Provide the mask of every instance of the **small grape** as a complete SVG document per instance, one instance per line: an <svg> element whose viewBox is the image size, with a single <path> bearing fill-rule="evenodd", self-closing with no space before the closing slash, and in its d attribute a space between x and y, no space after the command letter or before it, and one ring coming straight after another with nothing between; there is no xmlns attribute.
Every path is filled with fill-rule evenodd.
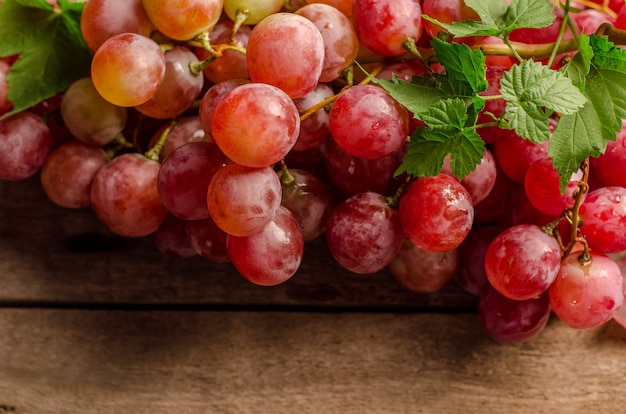
<svg viewBox="0 0 626 414"><path fill-rule="evenodd" d="M43 165L51 149L52 143L52 138L49 128L40 117L30 112L24 111L0 120L0 179L16 181L25 179L35 174Z"/></svg>

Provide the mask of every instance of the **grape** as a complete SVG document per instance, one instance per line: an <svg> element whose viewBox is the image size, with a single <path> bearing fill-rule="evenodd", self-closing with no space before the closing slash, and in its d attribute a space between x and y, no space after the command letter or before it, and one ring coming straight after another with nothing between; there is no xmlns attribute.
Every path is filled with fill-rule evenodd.
<svg viewBox="0 0 626 414"><path fill-rule="evenodd" d="M201 92L204 84L204 79L202 75L196 75L191 72L189 68L190 64L198 61L196 55L188 49L182 46L178 46L164 53L165 63L165 74L163 80L155 94L146 102L135 107L138 111L152 118L163 119L173 118L180 115L191 107L194 102Z"/></svg>
<svg viewBox="0 0 626 414"><path fill-rule="evenodd" d="M549 141L545 141L537 143L521 138L517 134L513 134L496 142L494 146L494 154L497 161L503 172L512 180L523 185L528 168L537 160L548 157L548 149Z"/></svg>
<svg viewBox="0 0 626 414"><path fill-rule="evenodd" d="M281 205L289 209L299 223L301 229L304 242L310 241L316 238L324 232L327 220L334 207L334 189L319 178L309 172L302 170L290 168L288 178L281 172L282 192Z"/></svg>
<svg viewBox="0 0 626 414"><path fill-rule="evenodd" d="M510 212L514 205L514 199L517 191L524 191L519 186L508 178L496 164L497 169L496 178L493 188L487 196L482 202L475 206L474 213L475 211L474 224L496 223L504 220Z"/></svg>
<svg viewBox="0 0 626 414"><path fill-rule="evenodd" d="M91 190L92 182L98 170L110 160L101 148L78 141L70 141L60 146L49 154L41 170L41 182L43 190L51 201L58 205L68 208L82 208L91 205Z"/></svg>
<svg viewBox="0 0 626 414"><path fill-rule="evenodd" d="M273 216L280 205L282 189L280 181L277 175L271 167L255 168L246 167L235 163L230 163L223 167L214 174L209 186L207 200L210 213L218 227L229 234L239 236L247 236L261 232L266 225L272 220Z"/></svg>
<svg viewBox="0 0 626 414"><path fill-rule="evenodd" d="M603 187L588 193L586 198L580 209L580 214L583 223L580 229L591 249L605 253L616 253L626 250L626 209L626 188L615 186L610 187Z"/></svg>
<svg viewBox="0 0 626 414"><path fill-rule="evenodd" d="M8 83L6 78L9 73L10 69L10 64L4 60L0 60L0 116L9 111L12 106L12 102L8 98Z"/></svg>
<svg viewBox="0 0 626 414"><path fill-rule="evenodd" d="M613 19L605 13L601 11L593 9L586 9L576 13L572 13L571 16L581 32L590 35L596 32L600 25L604 23L614 24L614 19Z"/></svg>
<svg viewBox="0 0 626 414"><path fill-rule="evenodd" d="M258 168L271 165L282 159L293 146L297 139L300 127L300 120L298 111L292 99L279 89L273 86L261 83L252 83L239 86L223 97L217 104L211 118L211 130L214 140L228 158L242 165Z"/></svg>
<svg viewBox="0 0 626 414"><path fill-rule="evenodd" d="M344 70L352 64L358 53L359 43L355 30L350 20L336 8L325 4L311 4L303 7L296 11L296 14L300 15L312 21L319 30L322 36L324 43L325 54L322 72L319 78L319 82L330 82L338 78Z"/></svg>
<svg viewBox="0 0 626 414"><path fill-rule="evenodd" d="M527 341L537 336L547 324L550 314L550 303L547 293L535 299L513 300L500 294L497 290L490 288L480 299L478 311L481 326L487 334L497 341L505 343L519 343Z"/></svg>
<svg viewBox="0 0 626 414"><path fill-rule="evenodd" d="M135 33L148 37L151 33L154 27L152 23L149 19L144 9L142 0L90 0L86 2L81 15L80 26L82 35L85 41L91 50L95 52L106 40L116 35L124 33Z"/></svg>
<svg viewBox="0 0 626 414"><path fill-rule="evenodd" d="M375 273L388 265L402 246L404 235L398 212L387 204L385 197L376 193L368 192L354 195L337 206L331 214L327 222L325 235L330 253L341 266L354 273L363 274Z"/></svg>
<svg viewBox="0 0 626 414"><path fill-rule="evenodd" d="M298 269L303 258L304 245L299 225L293 215L285 207L279 207L269 223L260 233L245 237L227 236L227 250L233 264L240 274L253 283L263 286L272 286L283 283L292 277Z"/></svg>
<svg viewBox="0 0 626 414"><path fill-rule="evenodd" d="M470 193L473 205L475 206L481 202L489 195L495 184L497 172L496 164L492 153L488 149L484 151L481 161L472 172L471 172L460 181L463 186ZM444 159L444 163L441 172L448 175L455 177L454 173L450 166L450 157L448 156Z"/></svg>
<svg viewBox="0 0 626 414"><path fill-rule="evenodd" d="M433 177L426 177L418 179L407 186L400 199L399 212L403 227L409 239L417 246L427 251L436 252L445 252L459 247L471 229L474 213L470 195L464 187L454 178L444 174L440 174Z"/></svg>
<svg viewBox="0 0 626 414"><path fill-rule="evenodd" d="M214 59L203 71L204 76L210 81L215 84L232 79L245 79L249 78L246 56L240 52L235 50L224 50L221 56ZM224 20L217 23L210 33L210 41L212 45L226 44L230 42L234 26L234 22L230 20ZM237 30L233 39L235 44L244 49L247 47L251 30L250 26L245 25L241 25ZM198 58L202 60L209 58L212 55L205 49L196 47L195 52Z"/></svg>
<svg viewBox="0 0 626 414"><path fill-rule="evenodd" d="M158 251L172 258L190 258L196 256L197 254L191 243L190 235L188 230L187 221L176 217L168 213L164 220L156 231L152 235L154 243Z"/></svg>
<svg viewBox="0 0 626 414"><path fill-rule="evenodd" d="M394 75L398 78L411 83L413 76L424 76L426 73L426 68L419 61L407 60L408 61L393 62L388 64L375 76L380 79L393 80Z"/></svg>
<svg viewBox="0 0 626 414"><path fill-rule="evenodd" d="M487 225L483 226L474 226L466 238L458 249L459 259L462 264L454 277L457 284L465 291L473 295L480 296L491 286L486 275L484 263L486 253L488 248L491 243L502 231L500 227L493 225Z"/></svg>
<svg viewBox="0 0 626 414"><path fill-rule="evenodd" d="M359 40L368 48L378 54L390 57L402 55L407 52L403 44L409 39L418 40L422 34L422 9L418 0L354 0L352 14L354 24Z"/></svg>
<svg viewBox="0 0 626 414"><path fill-rule="evenodd" d="M177 119L174 125L167 135L167 139L164 144L159 154L159 161L161 162L178 147L190 142L207 141L205 133L201 126L199 116L193 115ZM152 137L149 144L150 148L154 147L163 133L167 129L168 125L164 125L155 132Z"/></svg>
<svg viewBox="0 0 626 414"><path fill-rule="evenodd" d="M557 219L558 215L549 215L539 210L529 201L525 191L518 191L515 198L512 208L509 213L508 221L504 223L510 226L521 224L534 224L538 226L544 226L552 222Z"/></svg>
<svg viewBox="0 0 626 414"><path fill-rule="evenodd" d="M590 164L591 170L601 182L606 186L617 186L626 187L626 121L622 121L622 129L616 135L616 141L608 141L606 151L597 158L590 158Z"/></svg>
<svg viewBox="0 0 626 414"><path fill-rule="evenodd" d="M297 140L293 147L293 150L300 151L318 146L324 143L330 131L329 124L329 116L328 112L325 108L321 108L301 122L299 135ZM294 99L294 102L298 110L303 111L335 95L334 92L329 84L319 83L315 89L303 97Z"/></svg>
<svg viewBox="0 0 626 414"><path fill-rule="evenodd" d="M432 18L444 23L458 22L465 20L480 20L480 18L473 9L465 5L465 0L431 0L423 2L423 8L422 12ZM431 38L435 38L439 36L439 32L443 30L441 26L424 20L424 27L425 31ZM472 42L477 39L466 38L462 38L458 41L467 42Z"/></svg>
<svg viewBox="0 0 626 414"><path fill-rule="evenodd" d="M626 4L622 4L621 8L618 11L617 18L616 16L615 23L615 27L622 30L626 30Z"/></svg>
<svg viewBox="0 0 626 414"><path fill-rule="evenodd" d="M35 174L43 165L51 149L52 139L49 129L40 117L30 112L24 111L0 120L0 179L16 181L25 179Z"/></svg>
<svg viewBox="0 0 626 414"><path fill-rule="evenodd" d="M507 229L493 240L486 253L485 260L485 272L492 286L503 295L514 300L523 300L537 298L547 290L556 277L559 270L561 258L561 250L556 240L542 231L538 226L527 224L520 224Z"/></svg>
<svg viewBox="0 0 626 414"><path fill-rule="evenodd" d="M208 91L204 94L201 100L199 110L199 117L202 128L205 132L209 140L213 141L211 123L213 113L217 104L229 92L236 88L236 87L250 82L249 80L243 79L230 79L211 86Z"/></svg>
<svg viewBox="0 0 626 414"><path fill-rule="evenodd" d="M278 12L282 7L284 3L284 0L224 0L224 12L232 21L236 20L237 11L247 10L248 14L245 23L251 25L255 25L265 18Z"/></svg>
<svg viewBox="0 0 626 414"><path fill-rule="evenodd" d="M124 33L112 37L104 42L96 52L92 60L91 73L92 80L99 93L108 101L118 106L127 107L139 105L148 101L157 91L165 75L166 66L164 57L158 44L149 38L136 34Z"/></svg>
<svg viewBox="0 0 626 414"><path fill-rule="evenodd" d="M160 33L172 39L177 40L189 40L201 33L209 30L214 27L220 17L223 6L223 0L143 0L143 5L148 16Z"/></svg>
<svg viewBox="0 0 626 414"><path fill-rule="evenodd" d="M394 277L401 285L410 290L421 293L434 292L441 289L451 281L459 265L459 253L457 249L450 250L445 252L428 252L416 246L409 240L405 239L400 250L389 264L389 270Z"/></svg>
<svg viewBox="0 0 626 414"><path fill-rule="evenodd" d="M304 0L308 4L326 4L334 7L341 11L345 15L349 17L352 15L353 0Z"/></svg>
<svg viewBox="0 0 626 414"><path fill-rule="evenodd" d="M325 146L324 159L324 165L332 183L338 188L345 193L351 195L369 191L381 193L386 193L395 184L394 173L401 163L405 151L402 150L388 156L376 159L367 159L354 156L345 151L332 139L328 139Z"/></svg>
<svg viewBox="0 0 626 414"><path fill-rule="evenodd" d="M583 264L579 261L580 251L576 250L564 258L559 272L549 291L551 308L558 317L569 326L580 329L598 326L610 320L621 306L624 298L624 282L618 265L610 258L599 252L590 252L591 260L590 264Z"/></svg>
<svg viewBox="0 0 626 414"><path fill-rule="evenodd" d="M113 104L106 100L100 95L89 77L84 77L73 82L63 95L60 108L64 123L74 137L78 140L91 145L103 146L109 143L121 133L125 126L128 118L127 109Z"/></svg>
<svg viewBox="0 0 626 414"><path fill-rule="evenodd" d="M227 234L217 226L215 222L211 217L199 220L191 220L187 221L187 225L190 236L191 244L198 255L205 259L215 263L226 263L230 262L226 244Z"/></svg>
<svg viewBox="0 0 626 414"><path fill-rule="evenodd" d="M182 219L195 220L207 218L209 214L206 198L209 184L215 172L226 164L228 160L214 143L206 142L191 142L179 147L166 157L162 164L158 174L157 187L161 201L167 210L172 214Z"/></svg>
<svg viewBox="0 0 626 414"><path fill-rule="evenodd" d="M106 227L116 234L127 237L139 237L146 236L157 230L165 218L167 211L160 201L157 189L157 179L159 168L159 164L138 153L126 153L115 158L100 168L94 178L91 189L92 206L96 215Z"/></svg>
<svg viewBox="0 0 626 414"><path fill-rule="evenodd" d="M332 107L329 116L330 131L337 144L347 152L357 157L373 159L384 157L396 152L403 146L408 135L409 121L408 111L394 100L381 88L371 85L357 85L348 89L337 98Z"/></svg>
<svg viewBox="0 0 626 414"><path fill-rule="evenodd" d="M551 158L547 157L536 161L528 168L525 178L524 185L527 196L532 205L540 211L548 215L558 216L562 213L564 209L573 207L575 200L574 194L578 188L578 183L583 177L583 173L579 170L571 176L564 193L561 193L560 186L560 179L557 171L553 166Z"/></svg>
<svg viewBox="0 0 626 414"><path fill-rule="evenodd" d="M316 26L306 18L292 13L276 13L264 19L255 26L250 35L247 51L247 61L249 74L252 81L270 84L279 88L292 98L301 97L312 91L316 87L323 69L324 57L324 42L322 36Z"/></svg>

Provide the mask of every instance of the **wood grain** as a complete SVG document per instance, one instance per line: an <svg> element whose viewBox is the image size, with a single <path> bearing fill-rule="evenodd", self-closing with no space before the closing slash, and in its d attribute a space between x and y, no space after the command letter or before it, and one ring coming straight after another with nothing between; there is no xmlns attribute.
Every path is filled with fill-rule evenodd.
<svg viewBox="0 0 626 414"><path fill-rule="evenodd" d="M299 312L186 312L98 311L1 309L0 318L0 407L15 414L80 413L481 413L599 413L622 412L626 399L626 330L614 323L596 329L581 331L571 329L554 320L537 339L522 345L500 345L482 335L474 314L317 313Z"/></svg>
<svg viewBox="0 0 626 414"><path fill-rule="evenodd" d="M429 309L447 307L462 309L475 307L475 299L454 286L435 294L418 294L405 289L387 272L364 276L345 271L333 260L321 239L306 247L304 262L296 275L286 283L277 287L258 287L245 280L229 265L216 265L200 258L184 260L167 258L156 250L150 238L131 239L114 236L98 220L90 209L70 210L54 206L42 192L37 176L23 182L0 182L0 299L0 303L15 305L41 305L72 304L76 306L125 306L246 307L260 308L293 307L297 308L318 307L353 309L376 307L383 309Z"/></svg>

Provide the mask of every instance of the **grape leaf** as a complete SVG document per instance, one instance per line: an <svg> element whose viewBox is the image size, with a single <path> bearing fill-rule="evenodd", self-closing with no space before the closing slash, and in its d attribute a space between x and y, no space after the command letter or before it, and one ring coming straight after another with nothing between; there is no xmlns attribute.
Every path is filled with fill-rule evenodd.
<svg viewBox="0 0 626 414"><path fill-rule="evenodd" d="M582 32L579 38L579 50L570 61L569 63L564 66L561 70L562 73L571 80L574 85L579 88L580 91L584 93L586 81L586 77L588 74L590 69L591 61L594 55L593 50L590 44L590 38Z"/></svg>
<svg viewBox="0 0 626 414"><path fill-rule="evenodd" d="M450 165L455 175L461 179L471 172L481 162L485 149L485 144L473 127L477 119L470 119L467 102L459 98L449 98L438 102L430 106L426 112L419 114L427 126L418 128L412 137L402 164L396 172L396 176L404 172L419 177L437 175L441 170L445 157L450 155Z"/></svg>
<svg viewBox="0 0 626 414"><path fill-rule="evenodd" d="M586 98L572 82L561 73L550 69L540 63L529 60L513 65L509 71L504 72L501 82L501 93L507 104L503 115L518 135L533 142L547 141L551 137L548 125L548 115L543 108L568 115L574 113L585 104Z"/></svg>
<svg viewBox="0 0 626 414"><path fill-rule="evenodd" d="M590 44L593 50L593 56L592 61L595 66L600 68L616 70L621 72L626 73L626 50L623 49L616 46L605 37L603 36L597 36L592 34L590 38Z"/></svg>
<svg viewBox="0 0 626 414"><path fill-rule="evenodd" d="M445 75L437 75L436 77L442 84L442 88L452 95L463 96L471 96L477 93L485 91L489 87L486 79L485 56L480 50L473 50L465 44L447 43L435 38L432 41L432 46L439 62L445 69Z"/></svg>
<svg viewBox="0 0 626 414"><path fill-rule="evenodd" d="M13 103L13 109L5 117L31 107L45 99L65 90L72 81L89 74L91 53L80 33L80 16L84 3L76 3L65 0L57 0L61 10L56 10L44 0L4 0L0 5L0 57L21 54L12 66L7 78L9 86L8 97Z"/></svg>
<svg viewBox="0 0 626 414"><path fill-rule="evenodd" d="M465 0L466 5L472 8L480 17L481 21L467 20L458 22L444 23L423 14L424 19L444 27L448 32L457 37L482 36L494 36L504 38L512 31L519 28L541 28L550 25L554 20L556 16L552 13L553 7L549 0L511 0L508 5L502 0Z"/></svg>
<svg viewBox="0 0 626 414"><path fill-rule="evenodd" d="M436 83L433 80L426 77L414 77L412 82L398 79L395 75L392 80L387 80L370 77L372 83L380 86L384 89L398 102L404 106L410 111L416 114L426 111L430 105L448 97L447 93L437 87Z"/></svg>

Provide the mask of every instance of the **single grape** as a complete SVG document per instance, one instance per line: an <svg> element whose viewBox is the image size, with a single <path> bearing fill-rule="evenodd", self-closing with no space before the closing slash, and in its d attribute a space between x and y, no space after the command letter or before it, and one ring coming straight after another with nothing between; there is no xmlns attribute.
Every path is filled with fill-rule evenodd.
<svg viewBox="0 0 626 414"><path fill-rule="evenodd" d="M397 152L404 144L408 136L409 120L409 115L407 110L392 98L381 88L371 85L357 85L346 90L335 101L330 112L329 124L332 137L345 151L357 157L373 159L384 157Z"/></svg>
<svg viewBox="0 0 626 414"><path fill-rule="evenodd" d="M294 145L298 137L300 126L300 119L298 111L292 99L281 90L271 85L260 83L249 83L237 87L222 98L215 107L211 120L211 132L214 140L228 158L242 165L258 168L274 164L282 159Z"/></svg>
<svg viewBox="0 0 626 414"><path fill-rule="evenodd" d="M279 88L292 98L301 97L312 91L316 87L323 69L324 59L324 42L322 36L316 26L309 20L304 17L291 13L276 13L264 19L253 28L248 42L247 55L248 72L252 81L269 84Z"/></svg>
<svg viewBox="0 0 626 414"><path fill-rule="evenodd" d="M277 175L271 167L255 168L246 167L235 163L230 163L218 170L214 175L209 186L207 199L209 211L215 222L222 230L229 234L239 236L247 236L261 232L269 223L280 205L282 189L280 181Z"/></svg>
<svg viewBox="0 0 626 414"><path fill-rule="evenodd" d="M255 25L265 18L278 12L284 4L284 0L224 0L224 12L232 21L236 20L238 11L247 10L248 12L245 23L249 25Z"/></svg>
<svg viewBox="0 0 626 414"><path fill-rule="evenodd" d="M94 177L101 167L105 165L110 159L101 148L78 141L70 141L58 147L49 154L41 170L41 182L43 190L51 201L58 205L68 208L82 208L91 205L91 188Z"/></svg>
<svg viewBox="0 0 626 414"><path fill-rule="evenodd" d="M494 157L490 151L486 149L483 154L481 162L477 165L475 169L466 176L460 181L463 186L470 193L473 205L476 206L488 196L495 184L497 173L497 169ZM454 173L450 165L450 155L444 159L444 163L441 172L448 175L455 177Z"/></svg>
<svg viewBox="0 0 626 414"><path fill-rule="evenodd" d="M108 39L116 35L123 33L134 33L149 37L154 27L147 15L143 6L142 0L89 0L85 4L81 14L80 25L82 35L89 48L94 52Z"/></svg>
<svg viewBox="0 0 626 414"><path fill-rule="evenodd" d="M207 137L210 141L213 141L211 124L213 113L217 105L226 94L236 88L236 87L251 82L246 79L230 79L216 84L212 86L206 91L201 100L198 114L202 128L205 132Z"/></svg>
<svg viewBox="0 0 626 414"><path fill-rule="evenodd" d="M580 209L580 215L582 218L582 225L580 229L591 249L604 253L617 253L626 250L626 206L626 188L617 186L603 187L588 193L586 198Z"/></svg>
<svg viewBox="0 0 626 414"><path fill-rule="evenodd" d="M436 252L445 252L459 247L470 231L473 223L474 211L469 193L456 179L445 174L440 174L436 176L420 178L408 185L401 197L399 211L403 227L408 237L414 244L427 251Z"/></svg>
<svg viewBox="0 0 626 414"><path fill-rule="evenodd" d="M526 173L531 165L536 161L548 157L548 149L549 141L545 141L538 143L523 139L516 134L512 134L497 141L494 146L494 154L499 166L506 175L512 180L519 184L523 184L525 179Z"/></svg>
<svg viewBox="0 0 626 414"><path fill-rule="evenodd" d="M430 0L423 2L423 8L422 12L432 18L444 23L448 23L457 22L465 20L481 20L478 14L471 8L466 5L464 0ZM424 20L424 29L431 39L439 36L440 32L444 30L442 27L434 23ZM476 39L470 38L462 38L458 41L473 43Z"/></svg>
<svg viewBox="0 0 626 414"><path fill-rule="evenodd" d="M537 299L513 300L501 295L496 289L490 288L480 299L478 311L481 326L488 335L499 342L508 343L519 343L527 341L537 336L547 324L550 314L550 302L547 294L543 294Z"/></svg>
<svg viewBox="0 0 626 414"><path fill-rule="evenodd" d="M110 38L101 45L94 55L91 67L91 75L94 85L103 98L116 105L124 107L136 106L146 102L154 96L162 82L166 71L165 59L159 45L150 38L132 33L123 33Z"/></svg>
<svg viewBox="0 0 626 414"><path fill-rule="evenodd" d="M506 176L497 164L497 168L496 179L493 188L484 200L475 207L475 211L474 224L487 224L498 223L506 219L514 205L515 200L515 196L518 191L523 191L523 188L512 181Z"/></svg>
<svg viewBox="0 0 626 414"><path fill-rule="evenodd" d="M445 252L428 252L416 246L410 240L405 239L400 250L395 256L388 266L391 273L400 284L410 290L421 293L435 292L441 289L451 281L459 266L459 253L457 249L450 250Z"/></svg>
<svg viewBox="0 0 626 414"><path fill-rule="evenodd" d="M191 115L177 119L174 125L167 134L167 138L159 154L159 161L161 162L176 149L185 144L192 142L208 141L205 133L201 125L200 118L196 115ZM161 136L167 129L169 125L163 125L154 133L150 140L148 147L153 148L159 140Z"/></svg>
<svg viewBox="0 0 626 414"><path fill-rule="evenodd" d="M152 235L153 241L158 251L169 257L183 259L190 258L196 256L197 254L191 243L190 235L188 230L187 221L176 217L168 213L164 220L156 231Z"/></svg>
<svg viewBox="0 0 626 414"><path fill-rule="evenodd" d="M191 39L203 32L208 31L215 26L221 15L223 7L223 0L143 0L143 5L148 16L158 30L164 35L172 39L182 41Z"/></svg>
<svg viewBox="0 0 626 414"><path fill-rule="evenodd" d="M149 235L158 229L168 212L160 201L157 189L157 178L160 165L139 153L128 153L118 156L100 168L96 174L92 183L91 192L92 207L96 215L112 232L125 237L141 237Z"/></svg>
<svg viewBox="0 0 626 414"><path fill-rule="evenodd" d="M372 51L383 56L398 56L407 52L403 44L409 39L417 42L422 34L422 8L418 0L354 0L352 14L353 21L359 40Z"/></svg>
<svg viewBox="0 0 626 414"><path fill-rule="evenodd" d="M109 143L123 131L128 118L127 109L113 104L106 100L100 95L89 77L84 77L73 82L64 93L61 102L60 110L64 123L74 137L78 140L91 145L103 146Z"/></svg>
<svg viewBox="0 0 626 414"><path fill-rule="evenodd" d="M578 183L582 180L583 176L582 171L578 170L571 177L563 194L560 189L560 179L557 171L554 167L551 158L547 157L536 161L528 168L525 178L524 185L525 191L531 204L540 211L547 215L558 216L562 213L564 209L574 207L575 199L574 193L578 191Z"/></svg>
<svg viewBox="0 0 626 414"><path fill-rule="evenodd" d="M272 219L261 232L250 236L240 237L227 235L227 250L232 263L242 276L251 282L263 286L274 286L285 282L295 274L301 263L304 250L304 244L298 223L290 211L283 207L279 207Z"/></svg>
<svg viewBox="0 0 626 414"><path fill-rule="evenodd" d="M198 61L196 55L186 47L178 46L165 52L164 56L165 60L165 72L164 77L156 93L146 102L135 107L140 112L149 117L160 119L165 119L174 118L180 115L189 109L200 94L203 88L204 82L204 77L200 74L193 74L190 69L190 64Z"/></svg>
<svg viewBox="0 0 626 414"><path fill-rule="evenodd" d="M624 297L624 281L619 266L610 258L599 252L590 252L591 262L583 264L579 259L581 251L576 249L570 255L564 258L557 276L549 291L551 308L560 319L571 327L581 329L598 326L610 320L622 305Z"/></svg>
<svg viewBox="0 0 626 414"><path fill-rule="evenodd" d="M491 287L486 274L484 264L487 250L492 241L502 232L501 228L495 225L487 225L483 226L474 226L464 241L458 248L460 265L454 277L455 282L465 291L473 295L480 296L485 293L487 289Z"/></svg>
<svg viewBox="0 0 626 414"><path fill-rule="evenodd" d="M404 236L398 212L389 206L386 200L382 195L371 192L366 192L352 196L337 206L331 214L327 222L325 235L330 253L341 266L350 271L359 274L367 274L374 273L386 267L401 248Z"/></svg>
<svg viewBox="0 0 626 414"><path fill-rule="evenodd" d="M537 298L548 289L556 277L559 270L561 259L561 250L555 238L543 232L540 227L528 224L520 224L507 229L494 239L487 250L485 258L485 271L492 286L503 295L514 300L523 300Z"/></svg>
<svg viewBox="0 0 626 414"><path fill-rule="evenodd" d="M28 111L24 111L0 120L0 179L16 181L25 179L35 174L43 165L51 149L52 139L49 128L40 117Z"/></svg>
<svg viewBox="0 0 626 414"><path fill-rule="evenodd" d="M167 210L172 214L182 219L195 220L207 218L209 214L206 199L210 181L217 170L227 164L228 160L214 143L206 142L191 142L179 147L166 157L162 164L158 174L157 187L161 201Z"/></svg>
<svg viewBox="0 0 626 414"><path fill-rule="evenodd" d="M211 262L218 263L226 263L230 262L226 244L227 234L217 226L215 222L211 217L199 220L191 220L187 221L187 225L190 237L191 244L196 253L203 258Z"/></svg>
<svg viewBox="0 0 626 414"><path fill-rule="evenodd" d="M597 158L590 158L590 170L601 182L605 186L615 186L626 187L626 121L622 121L622 129L616 135L616 141L608 141L606 151Z"/></svg>

